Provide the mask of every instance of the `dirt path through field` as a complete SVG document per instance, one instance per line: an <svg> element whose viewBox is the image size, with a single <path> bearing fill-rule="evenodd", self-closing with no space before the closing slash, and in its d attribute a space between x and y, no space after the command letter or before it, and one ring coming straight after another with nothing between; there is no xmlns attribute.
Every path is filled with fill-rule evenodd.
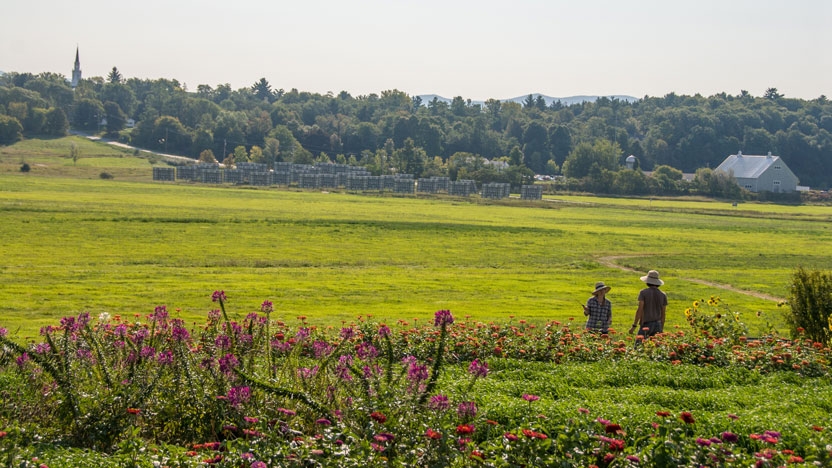
<svg viewBox="0 0 832 468"><path fill-rule="evenodd" d="M740 289L729 285L693 278L681 278L679 279L707 286L730 291L737 293L743 294L762 299L777 302L783 302L785 299L758 292ZM619 255L617 256L609 256L598 258L597 261L606 267L618 269L624 271L642 274L645 273L625 266L619 265L617 261L624 258L637 257L633 255Z"/></svg>

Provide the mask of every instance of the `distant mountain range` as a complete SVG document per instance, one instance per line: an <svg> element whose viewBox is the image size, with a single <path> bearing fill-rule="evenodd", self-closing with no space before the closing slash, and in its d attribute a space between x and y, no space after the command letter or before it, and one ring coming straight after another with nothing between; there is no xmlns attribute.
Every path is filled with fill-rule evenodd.
<svg viewBox="0 0 832 468"><path fill-rule="evenodd" d="M532 93L532 97L536 100L538 96L542 96L548 106L554 102L559 101L565 106L587 102L593 102L602 97L606 97L610 99L616 99L628 102L633 102L639 100L636 97L624 95L615 95L599 96L587 95L564 97L554 97L538 94L540 93ZM418 95L422 100L424 106L435 98L439 101L449 103L453 100L434 94ZM507 99L501 99L502 102L515 102L521 104L528 98L528 95L525 95ZM471 101L472 104L476 104L483 105L485 101Z"/></svg>

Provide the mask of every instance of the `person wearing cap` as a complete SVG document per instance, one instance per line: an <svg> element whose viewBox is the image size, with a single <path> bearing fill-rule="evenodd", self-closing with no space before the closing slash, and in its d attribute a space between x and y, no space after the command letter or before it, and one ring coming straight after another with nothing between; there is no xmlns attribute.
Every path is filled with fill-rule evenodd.
<svg viewBox="0 0 832 468"><path fill-rule="evenodd" d="M591 296L584 306L584 315L588 317L585 327L589 331L597 331L601 333L607 333L610 326L612 317L611 306L611 302L604 297L611 288L602 282L597 282Z"/></svg>
<svg viewBox="0 0 832 468"><path fill-rule="evenodd" d="M658 288L665 283L659 278L659 273L655 270L650 270L647 275L640 278L648 286L639 292L638 299L638 308L636 312L634 322L628 333L632 334L634 330L638 329L638 334L640 338L652 336L663 331L665 320L667 302L667 298L665 293Z"/></svg>

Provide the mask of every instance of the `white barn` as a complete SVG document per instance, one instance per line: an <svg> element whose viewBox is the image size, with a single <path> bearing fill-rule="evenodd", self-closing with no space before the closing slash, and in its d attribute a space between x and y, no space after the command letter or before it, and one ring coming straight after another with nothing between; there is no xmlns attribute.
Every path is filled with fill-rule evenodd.
<svg viewBox="0 0 832 468"><path fill-rule="evenodd" d="M766 156L754 155L744 155L740 151L735 155L730 155L714 170L732 174L739 186L749 191L757 193L765 191L780 193L794 192L797 188L799 181L795 175L786 165L779 156L773 156L770 151Z"/></svg>

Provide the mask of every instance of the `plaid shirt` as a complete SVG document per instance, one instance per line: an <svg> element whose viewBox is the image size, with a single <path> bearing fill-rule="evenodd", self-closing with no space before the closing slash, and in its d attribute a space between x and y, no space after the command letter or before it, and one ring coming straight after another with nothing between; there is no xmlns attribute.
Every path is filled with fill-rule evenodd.
<svg viewBox="0 0 832 468"><path fill-rule="evenodd" d="M586 328L606 331L611 326L611 302L605 298L603 305L599 303L596 296L592 296L587 301L586 306L589 312L586 324Z"/></svg>

